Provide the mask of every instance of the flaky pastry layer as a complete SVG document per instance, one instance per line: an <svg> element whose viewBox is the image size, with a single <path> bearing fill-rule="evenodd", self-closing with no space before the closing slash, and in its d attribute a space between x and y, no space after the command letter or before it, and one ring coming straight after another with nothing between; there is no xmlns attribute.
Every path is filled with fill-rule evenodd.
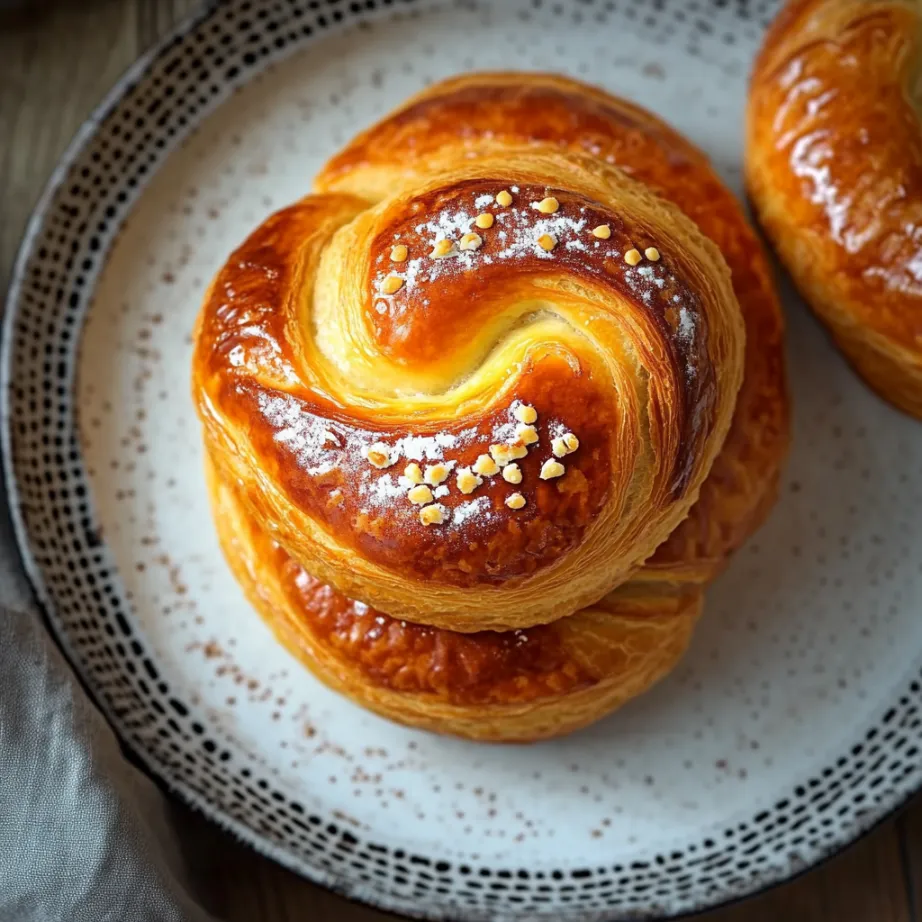
<svg viewBox="0 0 922 922"><path fill-rule="evenodd" d="M747 183L761 223L805 298L827 326L846 357L879 394L909 414L922 418L922 85L922 6L912 0L791 0L770 29L753 71L748 108Z"/></svg>
<svg viewBox="0 0 922 922"><path fill-rule="evenodd" d="M787 447L789 419L781 314L763 251L736 202L696 148L646 110L574 81L545 75L478 74L439 83L358 139L319 176L316 188L342 211L335 224L374 200L383 181L396 183L393 151L401 151L400 165L411 182L423 163L437 162L445 145L479 152L486 131L501 148L526 146L613 163L677 205L724 254L746 326L744 377L728 434L690 514L628 582L576 615L521 631L463 633L416 624L353 601L310 574L302 559L293 555L258 479L236 462L235 445L224 441L220 427L206 425L212 496L224 551L249 598L287 647L328 684L383 715L411 725L477 739L527 740L559 735L592 722L643 691L672 668L684 650L701 608L702 589L766 515L775 499L779 471ZM516 397L543 409L536 424L543 440L553 438L548 420L571 417L592 390L551 350L542 354L544 387ZM285 285L267 263L278 243L271 218L258 260L247 260L257 290L264 290L260 274ZM592 421L605 414L603 398L573 424L585 446ZM477 298L477 278L451 280L468 299ZM266 297L258 329L262 334L276 300ZM528 478L537 478L539 465L531 457L519 462ZM460 622L464 631L479 623L498 623L487 614L483 619ZM264 362L278 361L274 345L260 354ZM241 343L231 336L223 346L230 352ZM307 232L318 219L303 212ZM253 321L253 313L239 316L241 326ZM414 348L423 349L427 339L420 334ZM476 344L476 329L466 337Z"/></svg>
<svg viewBox="0 0 922 922"><path fill-rule="evenodd" d="M642 107L576 80L550 74L478 73L447 79L409 100L398 112L364 132L328 163L314 184L318 190L366 196L393 168L393 151L401 150L401 165L410 174L448 145L462 145L466 151L478 150L486 133L499 144L551 145L559 151L590 156L616 166L680 208L719 249L731 270L733 287L742 310L746 330L745 371L730 431L692 513L659 549L640 575L655 579L662 575L703 582L714 577L728 556L760 523L775 502L779 470L788 447L790 427L783 317L764 249L743 215L738 202L714 172L706 156L677 131Z"/></svg>
<svg viewBox="0 0 922 922"><path fill-rule="evenodd" d="M481 741L528 742L566 734L598 720L667 675L685 651L701 609L702 589L692 586L675 593L668 587L627 584L589 608L554 623L517 631L462 633L400 621L349 599L311 576L255 522L237 489L218 479L210 466L209 486L221 547L246 596L287 649L327 685L382 716L413 727Z"/></svg>
<svg viewBox="0 0 922 922"><path fill-rule="evenodd" d="M688 514L727 434L743 375L746 332L721 251L677 208L593 151L523 136L503 137L504 97L484 78L480 113L493 116L497 131L480 130L472 147L453 119L417 127L432 146L418 157L405 138L375 140L376 162L361 154L362 136L318 180L318 192L268 219L231 257L211 286L197 327L193 387L210 450L229 477L247 481L252 514L271 520L278 540L309 571L346 594L409 620L465 631L524 627L551 621L594 602L634 573ZM510 446L517 454L515 477L484 475L472 496L455 487L455 474L473 467L485 452ZM424 509L397 488L406 464L416 461L449 465L448 480L414 492ZM451 111L457 89L449 83L424 93L428 113ZM536 412L529 443L520 443L513 412L522 405ZM563 80L560 89L574 102L597 92ZM562 457L553 445L564 433L579 447ZM405 125L406 108L378 126ZM471 223L477 211L493 220L488 228ZM442 238L455 250L443 259L436 252ZM464 249L475 225L477 242Z"/></svg>

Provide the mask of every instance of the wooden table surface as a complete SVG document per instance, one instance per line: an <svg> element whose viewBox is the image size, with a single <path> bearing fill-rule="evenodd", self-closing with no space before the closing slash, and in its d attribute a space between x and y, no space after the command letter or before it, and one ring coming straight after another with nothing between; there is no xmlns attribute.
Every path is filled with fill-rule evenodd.
<svg viewBox="0 0 922 922"><path fill-rule="evenodd" d="M11 266L26 220L57 158L87 115L127 67L198 0L24 0L28 13L0 13L0 290L5 291ZM922 884L922 801L913 806L834 859L793 882L735 906L699 917L705 922L916 922L919 888ZM307 883L259 857L178 806L174 810L185 832L184 853L215 915L230 922L292 922L296 920L366 922L394 917L346 902Z"/></svg>

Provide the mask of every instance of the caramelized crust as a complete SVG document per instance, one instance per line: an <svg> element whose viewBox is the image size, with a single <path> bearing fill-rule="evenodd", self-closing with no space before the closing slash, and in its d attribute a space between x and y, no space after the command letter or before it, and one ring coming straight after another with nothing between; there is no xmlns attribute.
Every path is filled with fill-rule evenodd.
<svg viewBox="0 0 922 922"><path fill-rule="evenodd" d="M730 554L759 526L775 502L779 472L788 447L790 425L782 314L765 251L743 215L738 202L717 176L704 154L674 129L643 108L582 83L550 74L480 73L448 79L407 102L401 110L365 132L326 165L314 185L321 191L343 190L359 196L370 195L381 171L393 171L394 152L398 150L406 176L412 175L418 163L432 160L447 145L461 144L472 150L480 150L488 133L496 144L547 144L572 153L587 154L616 166L679 206L719 248L731 270L733 287L746 325L745 369L730 432L690 515L659 548L642 575L707 581L717 574Z"/></svg>
<svg viewBox="0 0 922 922"><path fill-rule="evenodd" d="M788 4L769 32L751 80L748 121L747 182L761 222L808 302L824 321L844 353L874 389L904 411L922 418L922 137L919 102L922 22L922 6L909 0L795 0Z"/></svg>
<svg viewBox="0 0 922 922"><path fill-rule="evenodd" d="M246 482L250 512L273 526L284 550L322 581L398 617L463 631L525 627L554 620L593 602L630 576L687 515L725 438L743 372L744 332L722 255L680 212L595 154L495 136L474 157L446 126L441 145L412 166L397 149L373 168L339 166L335 185L323 173L316 193L269 219L231 256L207 295L196 334L193 387L210 450L226 479ZM438 500L442 522L425 525L396 482L406 462L446 460L463 469L495 443L509 441L517 401L536 407L538 441L520 461L521 484L494 477L471 497L451 488ZM456 241L480 209L494 215L494 227L479 232L479 249L440 260L429 253L441 235ZM549 481L539 477L556 433L575 432L580 448L563 460L564 476ZM655 246L662 256L635 268L624 258L629 249ZM381 443L396 462L377 471L364 456ZM546 217L533 206L550 194L557 199L557 211ZM505 502L514 491L526 497L523 509L511 510ZM397 242L407 248L407 260L395 264L390 251ZM514 188L512 205L498 206L495 195ZM599 224L611 231L603 241L590 233ZM552 235L548 250L537 243L543 233Z"/></svg>
<svg viewBox="0 0 922 922"><path fill-rule="evenodd" d="M312 577L256 524L237 492L218 479L209 466L210 493L223 550L243 590L283 644L325 683L383 716L416 727L483 741L526 742L565 734L599 719L667 674L685 651L701 609L701 589L653 594L632 584L616 591L596 605L552 624L510 632L459 633L398 620L347 598Z"/></svg>
<svg viewBox="0 0 922 922"><path fill-rule="evenodd" d="M684 652L701 609L703 586L761 521L774 500L789 424L781 315L764 254L735 201L698 150L648 112L573 81L540 75L484 74L444 82L362 136L330 162L317 181L317 194L294 206L297 231L288 238L283 217L269 219L215 284L233 288L220 302L237 304L232 317L205 310L198 342L211 342L198 366L220 383L199 403L206 426L210 490L224 553L252 603L290 651L327 684L384 716L417 727L482 740L526 741L560 735L595 721L646 689L669 671ZM357 505L354 474L345 462L352 444L378 438L394 411L390 404L349 403L284 388L283 425L330 432L339 453L326 472L311 474L292 462L292 435L265 419L266 383L305 375L305 354L293 349L276 306L288 296L291 261L284 248L301 240L335 254L336 228L349 226L371 244L365 285L391 270L390 249L398 237L411 263L430 243L412 206L388 206L376 237L362 229L363 214L383 185L411 184L454 146L485 152L488 131L494 144L616 164L681 207L724 253L746 325L745 374L729 433L690 514L632 579L570 617L514 631L464 633L393 617L348 597L312 575L292 549L263 478L280 484L297 507L326 510L324 519L338 538L368 557L383 536L395 555L394 509L374 509L356 534L348 529ZM472 590L515 583L532 558L536 570L584 539L620 480L617 464L635 448L637 391L611 381L610 366L577 343L583 307L565 297L560 268L633 310L651 333L669 340L668 296L689 301L693 288L675 270L662 233L626 227L623 212L600 212L587 196L576 207L590 210L586 226L610 224L609 246L623 253L628 243L663 249L663 289L647 278L638 298L593 250L566 249L553 261L539 257L428 278L424 260L418 264L416 290L371 302L368 318L375 365L349 367L356 378L378 375L382 392L409 381L422 393L451 393L458 367L477 369L498 337L497 314L523 296L530 312L511 320L510 330L533 323L547 302L563 305L538 348L525 353L524 372L499 382L502 398L459 413L459 419L412 430L426 437L477 430L452 451L469 465L516 398L539 409L539 444L547 446L560 421L579 435L581 449L563 459L570 471L559 486L537 478L543 457L522 458L523 482L537 486L524 510L512 515L503 502L517 488L495 477L487 496L503 528L472 519L458 532L417 531L399 564L418 578L453 581ZM421 210L470 208L500 177L471 168L454 185L435 180ZM691 436L679 436L666 489L680 493L689 476ZM704 382L687 375L670 395L670 419L677 422L676 396L685 407L701 406ZM240 460L236 432L248 430L260 464L258 479ZM671 360L656 366L663 374L693 355L692 345L673 336ZM517 196L539 201L546 189L507 175L499 187L518 186ZM497 255L496 225L482 231L481 255ZM420 305L439 315L439 336L433 336ZM336 376L317 361L310 366L324 386ZM573 213L572 191L553 189L564 210ZM317 314L338 297L335 288L314 301ZM244 266L254 274L253 298L239 300L247 288ZM522 534L508 547L509 525L522 527ZM336 365L336 342L322 357ZM444 497L453 509L471 498Z"/></svg>

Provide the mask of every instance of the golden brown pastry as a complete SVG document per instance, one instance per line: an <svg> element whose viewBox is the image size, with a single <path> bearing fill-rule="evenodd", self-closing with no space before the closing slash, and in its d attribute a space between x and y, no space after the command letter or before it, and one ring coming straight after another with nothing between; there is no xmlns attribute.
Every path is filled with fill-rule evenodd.
<svg viewBox="0 0 922 922"><path fill-rule="evenodd" d="M354 142L320 176L317 186L331 194L373 196L362 184L381 184L394 150L403 150L401 183L415 176L414 159L424 164L439 159L445 146L479 154L485 132L502 148L552 149L616 164L680 206L719 247L729 263L746 326L745 375L729 434L691 514L633 579L576 615L522 631L464 633L410 623L352 601L313 577L285 543L255 477L239 476L225 463L221 439L209 440L211 493L223 548L248 596L288 648L328 684L383 715L408 724L477 739L527 740L559 735L592 722L644 690L672 668L685 649L701 607L703 585L720 569L729 554L756 528L772 504L789 432L780 312L762 251L731 194L723 187L700 152L645 110L573 81L542 75L484 74L447 81L432 88ZM222 347L230 351L240 343L229 338ZM253 314L242 314L240 324L251 322Z"/></svg>
<svg viewBox="0 0 922 922"><path fill-rule="evenodd" d="M210 473L210 491L221 546L242 589L282 643L324 683L381 715L406 725L481 741L527 742L562 735L594 722L648 688L671 670L684 652L701 609L702 593L695 587L648 587L632 582L571 617L518 631L463 633L401 621L349 599L312 577L257 525L237 490Z"/></svg>
<svg viewBox="0 0 922 922"><path fill-rule="evenodd" d="M792 0L770 30L752 75L748 119L747 182L761 222L808 303L820 316L853 366L880 395L915 417L922 417L922 112L919 107L919 69L922 62L922 6L912 0Z"/></svg>
<svg viewBox="0 0 922 922"><path fill-rule="evenodd" d="M706 156L674 129L645 109L590 85L555 74L475 73L445 80L409 100L402 108L362 134L327 163L314 185L323 192L343 191L367 197L397 169L410 176L445 147L462 145L468 158L475 156L487 136L500 145L550 146L559 151L590 156L620 169L678 206L720 250L732 272L733 286L742 309L746 328L745 373L727 442L703 487L696 510L657 551L642 573L673 574L703 582L713 579L729 554L757 528L775 501L778 476L789 438L789 414L781 312L764 249L743 216L737 201L713 171Z"/></svg>
<svg viewBox="0 0 922 922"><path fill-rule="evenodd" d="M466 631L526 627L571 614L623 582L686 517L727 433L742 375L745 337L740 312L721 253L680 211L600 157L494 137L476 149L451 140L413 165L398 147L386 163L339 173L363 189L317 193L268 219L231 257L209 291L198 325L193 384L209 448L223 476L248 483L247 500L257 520L272 522L279 543L311 573L352 597L412 621Z"/></svg>

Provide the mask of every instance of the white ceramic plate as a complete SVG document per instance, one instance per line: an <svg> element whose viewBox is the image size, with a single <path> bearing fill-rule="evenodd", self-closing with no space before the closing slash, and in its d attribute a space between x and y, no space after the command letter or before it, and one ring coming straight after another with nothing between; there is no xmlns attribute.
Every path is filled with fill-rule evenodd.
<svg viewBox="0 0 922 922"><path fill-rule="evenodd" d="M855 837L919 786L922 627L922 427L890 410L863 388L796 300L788 297L795 418L794 448L778 509L708 595L707 610L690 653L671 678L609 720L565 740L529 747L478 746L402 729L362 711L319 685L280 648L244 601L217 548L203 485L198 428L189 395L190 330L206 284L234 246L272 210L304 194L316 169L345 139L431 80L471 68L550 69L587 78L658 111L706 148L731 184L739 188L742 115L747 67L774 3L666 0L425 4L235 0L207 11L133 68L66 155L31 225L13 283L4 339L4 453L19 539L32 580L69 655L125 740L169 786L262 851L311 878L378 906L430 919L646 919L700 909L784 879Z"/></svg>

